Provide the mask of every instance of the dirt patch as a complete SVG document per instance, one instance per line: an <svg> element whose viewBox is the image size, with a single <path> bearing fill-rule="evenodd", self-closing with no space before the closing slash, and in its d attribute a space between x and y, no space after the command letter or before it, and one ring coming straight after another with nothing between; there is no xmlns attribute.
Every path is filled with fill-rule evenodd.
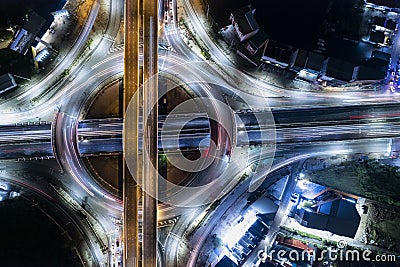
<svg viewBox="0 0 400 267"><path fill-rule="evenodd" d="M86 116L87 119L95 118L99 119L101 118L118 117L122 117L119 111L119 95L120 81L116 81L104 89L99 93L94 101L90 107L88 112Z"/></svg>

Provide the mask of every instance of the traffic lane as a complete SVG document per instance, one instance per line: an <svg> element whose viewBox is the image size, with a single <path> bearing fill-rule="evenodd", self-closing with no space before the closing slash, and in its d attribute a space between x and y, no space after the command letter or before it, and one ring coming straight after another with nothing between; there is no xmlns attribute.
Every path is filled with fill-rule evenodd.
<svg viewBox="0 0 400 267"><path fill-rule="evenodd" d="M50 140L48 142L30 143L22 143L12 144L0 145L0 159L8 159L29 158L33 158L37 157L40 158L53 157L53 153L52 146Z"/></svg>
<svg viewBox="0 0 400 267"><path fill-rule="evenodd" d="M163 121L159 121L159 131L163 134L179 133L200 132L206 132L210 130L209 124L209 120L206 118L195 118L197 119L186 118L186 116L178 116L180 117L170 120L169 118L167 122ZM78 130L78 136L88 137L92 136L105 135L113 135L122 134L123 126L123 121L117 122L107 123L100 121L98 122L87 122L79 123ZM139 134L143 132L143 127L142 122L139 126Z"/></svg>
<svg viewBox="0 0 400 267"><path fill-rule="evenodd" d="M172 135L165 138L163 140L159 139L158 143L159 150L167 152L174 151L189 149L191 148L196 149L207 149L209 146L209 141L210 135L207 133L199 133L201 134L178 135ZM96 138L94 139L88 139L80 140L78 144L80 155L90 155L102 153L123 153L123 142L122 138ZM141 151L142 144L142 140L140 137L139 142L139 150Z"/></svg>
<svg viewBox="0 0 400 267"><path fill-rule="evenodd" d="M400 134L400 123L395 124L369 123L371 124L350 125L328 126L314 126L306 127L308 126L293 128L271 129L251 130L247 131L241 130L237 132L237 146L241 146L251 144L266 144L272 142L279 144L284 143L318 142L341 140L351 140L371 138L398 137Z"/></svg>
<svg viewBox="0 0 400 267"><path fill-rule="evenodd" d="M21 124L17 123L14 125L4 125L0 126L0 133L3 132L22 132L35 130L40 131L47 130L51 129L51 123L45 122L43 122L38 124L36 123L25 123Z"/></svg>
<svg viewBox="0 0 400 267"><path fill-rule="evenodd" d="M396 137L400 135L400 125L374 123L376 124L359 125L355 127L351 125L339 126L311 127L302 127L276 130L276 143L290 143L294 144L298 142L320 142L325 141L365 139L371 138ZM105 132L91 132L86 136L82 135L79 139L79 149L81 154L115 153L122 152L122 137L119 130L117 133L104 131ZM188 148L207 148L209 144L210 135L207 128L203 133L199 132L193 133L189 130L180 134L171 132L167 135L163 135L163 140L159 139L159 149L172 150ZM53 156L50 152L49 146L51 146L50 138L47 140L36 143L24 143L18 146L14 144L7 144L2 146L2 153L0 157L4 158L21 157L31 154L35 156ZM264 131L253 130L245 132L238 132L237 137L237 146L252 144L268 143L274 140L274 133L270 131Z"/></svg>

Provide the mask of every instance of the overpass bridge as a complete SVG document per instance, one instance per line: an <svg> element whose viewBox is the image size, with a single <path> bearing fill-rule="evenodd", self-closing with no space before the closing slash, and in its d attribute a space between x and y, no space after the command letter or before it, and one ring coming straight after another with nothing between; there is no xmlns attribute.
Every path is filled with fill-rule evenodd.
<svg viewBox="0 0 400 267"><path fill-rule="evenodd" d="M305 143L310 144L318 142L339 141L382 138L395 138L400 136L400 115L399 110L400 104L387 104L385 105L368 105L348 107L335 107L281 110L272 110L275 125L269 125L261 120L270 112L259 111L234 113L234 118L236 126L236 146L256 145L275 141L278 147L292 144ZM0 126L0 159L48 159L53 157L52 125L48 122ZM189 121L187 117L193 117L193 114L181 114L169 119L165 126L165 116L159 115L159 132L166 126L167 130L163 130L163 140L159 139L159 148L171 151L197 149L207 149L212 138L212 125L205 114L196 114L196 119ZM78 125L76 141L81 155L86 156L109 155L122 153L122 143L123 121L119 118L81 120ZM181 121L187 121L186 126L182 125ZM65 142L75 142L75 140L65 140ZM143 131L139 123L139 132ZM141 139L139 139L139 147L141 144Z"/></svg>

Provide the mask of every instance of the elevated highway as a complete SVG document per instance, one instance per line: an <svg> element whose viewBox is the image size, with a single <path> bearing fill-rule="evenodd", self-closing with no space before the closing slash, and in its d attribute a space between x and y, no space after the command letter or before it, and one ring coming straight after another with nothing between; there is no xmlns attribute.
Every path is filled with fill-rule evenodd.
<svg viewBox="0 0 400 267"><path fill-rule="evenodd" d="M236 129L236 146L255 145L275 141L279 149L293 144L306 143L307 145L324 142L382 138L395 138L400 136L400 115L399 110L400 104L371 105L299 109L293 110L281 110L277 109L272 111L275 123L270 126L261 120L266 115L264 111L235 113ZM6 159L27 158L32 158L44 159L53 158L51 124L43 122L39 124L0 126L0 158ZM163 130L165 116L159 115L159 131L164 137L163 142L159 138L159 147L167 151L190 149L207 149L211 139L210 122L206 114L196 114L197 119L190 121L183 127L181 121L186 121L189 115L181 114L168 119L167 130ZM122 152L122 144L123 120L118 118L110 118L106 119L81 120L76 131L79 151L82 156L94 156L102 154L113 154ZM139 129L139 136L143 133L140 120ZM141 145L141 138L139 138L139 148Z"/></svg>

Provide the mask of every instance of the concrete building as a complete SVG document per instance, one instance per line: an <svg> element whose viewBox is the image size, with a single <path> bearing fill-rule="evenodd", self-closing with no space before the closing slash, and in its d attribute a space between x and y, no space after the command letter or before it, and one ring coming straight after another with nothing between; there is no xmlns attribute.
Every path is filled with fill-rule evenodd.
<svg viewBox="0 0 400 267"><path fill-rule="evenodd" d="M387 74L389 62L390 62L390 54L378 51L374 51L369 59L359 66L358 77L357 75L357 80L380 80L385 78Z"/></svg>
<svg viewBox="0 0 400 267"><path fill-rule="evenodd" d="M234 267L238 266L233 260L226 256L225 256L214 266L217 267Z"/></svg>
<svg viewBox="0 0 400 267"><path fill-rule="evenodd" d="M234 11L230 16L230 19L235 30L235 33L238 37L241 42L248 40L253 36L259 31L259 26L255 18L254 14L255 10L252 10L251 5L250 5L243 7Z"/></svg>
<svg viewBox="0 0 400 267"><path fill-rule="evenodd" d="M384 44L385 42L385 36L384 32L380 31L376 31L374 30L370 32L369 40L370 42L378 44Z"/></svg>
<svg viewBox="0 0 400 267"><path fill-rule="evenodd" d="M346 61L336 58L329 58L327 67L325 75L341 81L349 82L353 80L354 78L354 73L356 65L350 62Z"/></svg>

